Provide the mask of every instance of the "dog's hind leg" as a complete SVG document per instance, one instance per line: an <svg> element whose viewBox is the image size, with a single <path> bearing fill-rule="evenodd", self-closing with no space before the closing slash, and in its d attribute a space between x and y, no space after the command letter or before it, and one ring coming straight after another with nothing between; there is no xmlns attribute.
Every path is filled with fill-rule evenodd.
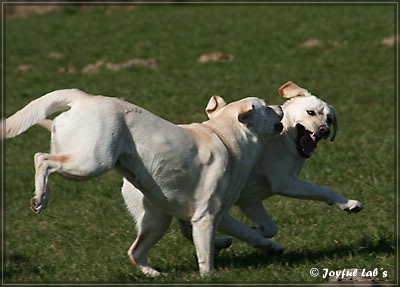
<svg viewBox="0 0 400 287"><path fill-rule="evenodd" d="M159 276L161 273L150 266L147 261L148 253L152 246L160 240L170 225L172 217L169 215L161 211L160 208L153 205L145 198L141 191L126 179L124 178L123 184L121 192L127 207L129 211L135 220L137 232L137 237L136 239L129 249L127 253L132 263L145 274L152 277Z"/></svg>
<svg viewBox="0 0 400 287"><path fill-rule="evenodd" d="M144 274L152 277L156 277L161 275L162 273L151 267L148 263L147 259L149 250L161 239L167 230L170 225L172 218L170 215L158 212L158 209L153 209L154 213L145 211L144 215L136 218L137 222L137 227L138 231L137 238L131 246L128 251L128 255L132 263L141 270Z"/></svg>
<svg viewBox="0 0 400 287"><path fill-rule="evenodd" d="M232 238L230 237L222 237L220 238L215 238L214 240L214 244L215 252L218 253L222 250L230 247L232 243ZM179 225L181 233L184 237L193 242L192 230L192 226L189 222L181 220L179 220Z"/></svg>
<svg viewBox="0 0 400 287"><path fill-rule="evenodd" d="M69 157L61 155L52 155L44 153L36 153L34 157L35 173L35 194L31 201L31 207L34 212L38 213L44 209L47 205L49 197L49 185L48 181L51 174L60 170L64 161Z"/></svg>
<svg viewBox="0 0 400 287"><path fill-rule="evenodd" d="M279 229L267 212L264 207L261 201L251 205L239 206L242 212L251 220L257 225L254 229L258 232L263 236L267 238L272 238L277 234Z"/></svg>
<svg viewBox="0 0 400 287"><path fill-rule="evenodd" d="M225 214L220 223L218 230L226 234L228 234L239 239L248 243L253 247L257 248L265 254L277 256L283 254L284 250L283 246L264 237L260 233L255 230L250 228L242 223L238 221L229 214Z"/></svg>

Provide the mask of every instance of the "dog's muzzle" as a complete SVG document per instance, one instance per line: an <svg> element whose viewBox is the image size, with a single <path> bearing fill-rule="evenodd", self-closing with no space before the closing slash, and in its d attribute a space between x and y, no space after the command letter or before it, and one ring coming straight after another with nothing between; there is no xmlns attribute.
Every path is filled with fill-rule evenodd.
<svg viewBox="0 0 400 287"><path fill-rule="evenodd" d="M329 126L325 125L321 125L318 130L318 133L320 137L325 139L329 137L330 133L330 130Z"/></svg>
<svg viewBox="0 0 400 287"><path fill-rule="evenodd" d="M306 130L304 126L300 124L296 124L297 132L297 143L296 143L298 151L305 159L311 157L317 147L318 142L322 139L328 138L330 134L330 130L329 126L325 125L319 126L317 132L313 132Z"/></svg>

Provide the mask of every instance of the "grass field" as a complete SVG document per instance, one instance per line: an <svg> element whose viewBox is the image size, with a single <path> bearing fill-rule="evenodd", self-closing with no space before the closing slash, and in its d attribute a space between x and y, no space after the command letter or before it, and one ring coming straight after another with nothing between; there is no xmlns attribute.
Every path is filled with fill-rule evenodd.
<svg viewBox="0 0 400 287"><path fill-rule="evenodd" d="M3 162L6 177L3 186L3 283L124 283L243 283L319 283L325 280L321 276L310 277L310 268L335 270L347 268L378 269L382 281L397 281L396 249L397 243L396 129L396 47L383 40L394 35L396 15L394 5L231 5L221 6L199 5L166 5L162 6L140 6L129 9L107 6L85 10L69 7L49 14L4 20L4 117L10 115L35 98L55 89L76 87L91 93L121 97L176 123L205 120L204 108L210 96L217 94L230 101L249 96L264 98L269 103L282 104L276 90L289 79L308 89L334 106L339 113L340 127L335 143L321 143L316 154L307 163L301 175L305 180L329 187L350 198L360 200L366 207L360 214L348 214L325 204L276 196L264 203L281 230L274 239L285 246L286 253L278 258L267 257L236 239L231 248L220 253L216 260L218 274L208 279L201 279L198 274L194 247L179 234L176 221L150 254L152 265L169 275L156 279L146 278L130 264L126 252L135 237L134 223L124 206L120 192L121 178L113 172L87 182L71 182L57 176L52 177L52 195L48 208L38 216L28 208L34 185L33 154L39 151L46 152L49 148L49 133L36 126L20 137L6 141ZM235 60L228 62L198 63L199 56L215 51L233 55ZM131 59L156 60L155 67L123 66ZM231 213L244 222L250 224L234 207ZM110 70L105 63L121 64L118 71ZM383 271L387 271L387 278L382 278Z"/></svg>

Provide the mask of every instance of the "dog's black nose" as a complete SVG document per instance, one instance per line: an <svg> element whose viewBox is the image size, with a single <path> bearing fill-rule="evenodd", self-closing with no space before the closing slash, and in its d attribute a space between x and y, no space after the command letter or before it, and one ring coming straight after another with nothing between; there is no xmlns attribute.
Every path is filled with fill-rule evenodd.
<svg viewBox="0 0 400 287"><path fill-rule="evenodd" d="M328 137L330 133L330 128L326 125L321 125L319 128L319 135L322 137Z"/></svg>

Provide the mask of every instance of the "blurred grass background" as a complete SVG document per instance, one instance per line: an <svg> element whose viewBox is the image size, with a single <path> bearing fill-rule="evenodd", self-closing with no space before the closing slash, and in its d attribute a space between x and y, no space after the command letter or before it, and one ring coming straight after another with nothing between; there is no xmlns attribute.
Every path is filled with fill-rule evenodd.
<svg viewBox="0 0 400 287"><path fill-rule="evenodd" d="M345 196L362 201L366 208L360 214L348 214L322 203L292 199L276 196L264 203L281 230L274 239L285 246L286 253L277 259L265 256L236 239L232 247L220 253L216 260L218 274L209 280L216 282L317 283L325 279L310 277L309 270L314 267L332 270L351 268L388 270L388 277L381 280L396 280L397 268L395 264L397 196L395 151L398 144L395 139L396 123L396 43L389 40L395 35L396 11L394 5L187 5L98 6L87 9L76 6L66 6L47 14L4 19L4 80L3 117L10 115L32 100L52 90L75 87L91 93L121 97L175 123L185 123L205 120L204 108L210 96L217 94L230 101L250 96L264 98L270 105L284 102L275 91L289 79L335 106L340 118L340 129L334 144L321 143L316 154L307 163L301 175L305 180L330 187ZM7 283L45 282L66 283L205 282L198 275L194 247L180 235L175 222L150 255L151 265L170 275L155 280L146 278L130 264L125 253L135 238L134 223L125 208L120 192L121 178L114 172L87 182L74 183L57 176L51 179L52 195L48 208L40 215L33 214L28 207L34 187L33 154L49 150L49 133L36 126L22 136L5 142L5 152L2 161L6 180L3 185L3 280ZM156 60L155 68L134 66L116 71L109 70L104 63L125 63L131 59ZM216 51L235 56L232 62L198 63L199 56ZM100 63L93 73L83 73L84 69L94 63ZM243 222L250 224L234 207L232 213Z"/></svg>

